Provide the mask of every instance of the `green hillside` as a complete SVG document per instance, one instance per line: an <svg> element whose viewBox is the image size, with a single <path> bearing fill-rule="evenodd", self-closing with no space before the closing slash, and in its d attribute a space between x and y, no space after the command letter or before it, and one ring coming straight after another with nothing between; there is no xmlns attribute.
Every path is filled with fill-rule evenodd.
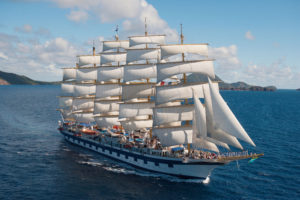
<svg viewBox="0 0 300 200"><path fill-rule="evenodd" d="M23 85L42 85L55 84L59 84L59 82L50 82L36 81L31 79L27 77L22 75L18 75L13 73L9 73L1 71L0 72L0 80L2 79L3 81L1 82L7 82L7 83L12 85L16 84Z"/></svg>

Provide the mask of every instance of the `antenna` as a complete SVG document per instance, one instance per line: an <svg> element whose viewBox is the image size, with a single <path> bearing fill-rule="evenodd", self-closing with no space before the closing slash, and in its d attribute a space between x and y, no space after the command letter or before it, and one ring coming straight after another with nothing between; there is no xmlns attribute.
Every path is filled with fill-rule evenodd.
<svg viewBox="0 0 300 200"><path fill-rule="evenodd" d="M93 56L95 56L95 43L93 39Z"/></svg>
<svg viewBox="0 0 300 200"><path fill-rule="evenodd" d="M145 36L149 35L148 34L147 29L147 18L145 16Z"/></svg>
<svg viewBox="0 0 300 200"><path fill-rule="evenodd" d="M181 40L181 44L183 44L184 37L182 31L182 24L180 24L181 33L180 36Z"/></svg>
<svg viewBox="0 0 300 200"><path fill-rule="evenodd" d="M118 32L119 28L117 24L116 26L116 30L115 28L116 35L115 36L116 41L120 40L119 39Z"/></svg>

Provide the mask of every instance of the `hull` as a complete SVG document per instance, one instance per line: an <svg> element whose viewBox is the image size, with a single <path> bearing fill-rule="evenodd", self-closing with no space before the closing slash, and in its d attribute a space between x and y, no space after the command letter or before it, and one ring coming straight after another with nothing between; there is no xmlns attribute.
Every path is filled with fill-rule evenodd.
<svg viewBox="0 0 300 200"><path fill-rule="evenodd" d="M190 161L186 162L179 158L175 158L165 157L147 154L140 152L134 152L128 149L122 148L117 147L109 144L104 144L90 139L79 137L74 136L73 133L69 132L65 130L60 130L64 137L67 141L74 144L94 151L104 156L108 157L112 159L126 163L137 168L143 169L149 171L166 174L182 178L205 179L209 176L213 169L219 166L224 164L223 162L203 161Z"/></svg>

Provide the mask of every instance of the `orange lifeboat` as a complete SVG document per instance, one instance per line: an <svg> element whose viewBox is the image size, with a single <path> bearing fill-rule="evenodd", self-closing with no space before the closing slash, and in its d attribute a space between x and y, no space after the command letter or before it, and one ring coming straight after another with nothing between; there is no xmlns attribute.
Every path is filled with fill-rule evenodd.
<svg viewBox="0 0 300 200"><path fill-rule="evenodd" d="M96 131L89 129L82 129L81 132L88 135L95 135L96 133Z"/></svg>

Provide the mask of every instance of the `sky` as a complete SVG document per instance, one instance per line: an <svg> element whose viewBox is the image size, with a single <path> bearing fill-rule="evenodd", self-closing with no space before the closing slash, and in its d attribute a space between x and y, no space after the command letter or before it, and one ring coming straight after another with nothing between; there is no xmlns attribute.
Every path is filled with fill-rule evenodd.
<svg viewBox="0 0 300 200"><path fill-rule="evenodd" d="M10 0L0 0L0 70L25 75L35 80L50 81L62 80L62 68L75 66L76 61L76 55L91 53L94 40L97 52L101 52L101 41L113 39L115 27L119 24L119 35L121 39L125 39L130 35L144 35L144 19L147 18L148 30L149 34L167 34L167 43L179 43L180 24L183 24L184 43L209 43L209 57L215 59L215 73L225 81L230 82L243 81L249 84L265 86L274 85L278 88L285 89L291 89L300 88L300 0L294 0L195 0L184 1L180 0Z"/></svg>

